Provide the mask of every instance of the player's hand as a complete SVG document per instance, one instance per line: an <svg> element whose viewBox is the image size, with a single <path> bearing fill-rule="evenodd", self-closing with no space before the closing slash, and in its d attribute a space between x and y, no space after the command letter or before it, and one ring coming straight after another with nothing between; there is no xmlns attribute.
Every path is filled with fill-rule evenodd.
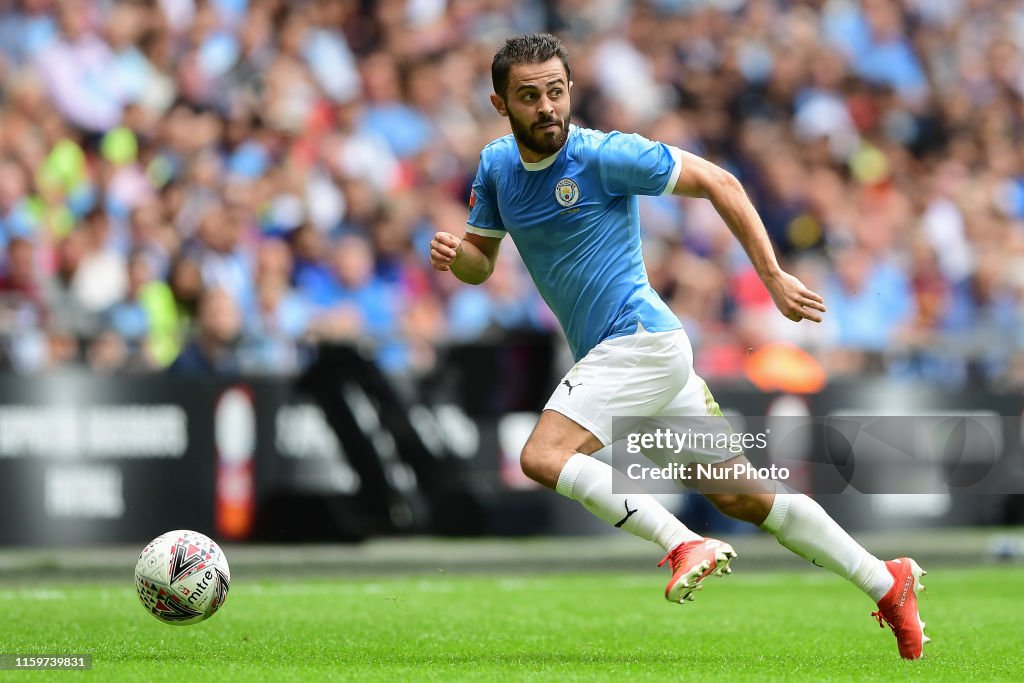
<svg viewBox="0 0 1024 683"><path fill-rule="evenodd" d="M818 323L822 322L822 315L827 309L821 296L809 289L797 278L785 272L781 272L778 276L765 282L775 304L785 317L796 322L806 319Z"/></svg>
<svg viewBox="0 0 1024 683"><path fill-rule="evenodd" d="M433 268L439 271L448 271L462 249L462 239L448 232L437 232L431 241L430 246L430 261Z"/></svg>

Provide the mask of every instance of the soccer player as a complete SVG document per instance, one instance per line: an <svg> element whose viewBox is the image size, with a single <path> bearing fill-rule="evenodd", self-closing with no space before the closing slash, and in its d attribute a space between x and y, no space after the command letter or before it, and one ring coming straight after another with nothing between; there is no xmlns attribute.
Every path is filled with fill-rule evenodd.
<svg viewBox="0 0 1024 683"><path fill-rule="evenodd" d="M648 494L631 493L624 474L590 455L624 435L611 433L613 416L705 416L720 413L705 383L692 369L692 349L680 322L650 286L642 260L637 195L672 194L708 198L744 248L780 312L791 320L820 322L826 309L822 298L780 268L761 220L735 176L696 155L636 135L583 129L570 123L570 70L567 53L557 38L546 33L511 37L493 58L491 102L499 115L508 118L512 133L484 147L469 202L471 208L464 237L438 231L431 242L431 265L473 285L484 282L492 272L503 236L510 233L539 291L563 327L576 362L556 388L521 454L522 469L534 480L578 502L600 519L662 546L673 573L664 595L672 602L690 601L706 577L731 573L729 563L736 554L729 544L695 534ZM849 580L879 604L873 615L891 626L903 658L919 658L926 638L916 605L923 571L910 557L883 562L858 545L813 499L767 482L749 482L743 492L705 494L724 514L759 525L796 554Z"/></svg>

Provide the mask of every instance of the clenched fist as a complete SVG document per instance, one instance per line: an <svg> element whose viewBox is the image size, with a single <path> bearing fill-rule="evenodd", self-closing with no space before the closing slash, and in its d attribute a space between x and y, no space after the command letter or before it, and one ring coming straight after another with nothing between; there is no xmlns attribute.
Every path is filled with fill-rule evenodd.
<svg viewBox="0 0 1024 683"><path fill-rule="evenodd" d="M448 271L454 261L461 252L462 246L462 239L448 232L437 232L431 241L430 246L430 261L433 268L440 271Z"/></svg>

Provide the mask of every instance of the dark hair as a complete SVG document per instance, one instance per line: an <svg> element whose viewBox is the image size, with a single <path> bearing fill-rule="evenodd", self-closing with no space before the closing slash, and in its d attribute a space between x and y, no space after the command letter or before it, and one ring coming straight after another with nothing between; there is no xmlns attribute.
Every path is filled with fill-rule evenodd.
<svg viewBox="0 0 1024 683"><path fill-rule="evenodd" d="M563 63L568 81L570 71L567 52L558 38L548 33L534 33L507 38L504 45L494 56L491 68L492 81L495 93L506 100L510 69L515 64L540 64L557 56Z"/></svg>

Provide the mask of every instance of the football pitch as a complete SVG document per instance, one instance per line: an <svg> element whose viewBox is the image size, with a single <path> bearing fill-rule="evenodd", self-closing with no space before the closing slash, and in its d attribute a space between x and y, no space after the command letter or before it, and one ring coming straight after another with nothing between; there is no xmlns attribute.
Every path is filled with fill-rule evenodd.
<svg viewBox="0 0 1024 683"><path fill-rule="evenodd" d="M1024 680L1024 597L1024 570L1010 565L983 569L935 568L928 573L921 611L933 641L919 662L900 661L893 636L870 617L871 602L845 582L823 572L744 571L739 563L733 576L711 580L693 604L671 605L661 597L664 572L466 576L441 572L407 577L233 581L225 609L203 624L175 628L155 621L139 604L129 575L122 583L64 583L0 586L0 654L92 654L93 671L35 673L47 677L88 676L97 680L142 681L203 679L248 681L395 680L809 680Z"/></svg>

